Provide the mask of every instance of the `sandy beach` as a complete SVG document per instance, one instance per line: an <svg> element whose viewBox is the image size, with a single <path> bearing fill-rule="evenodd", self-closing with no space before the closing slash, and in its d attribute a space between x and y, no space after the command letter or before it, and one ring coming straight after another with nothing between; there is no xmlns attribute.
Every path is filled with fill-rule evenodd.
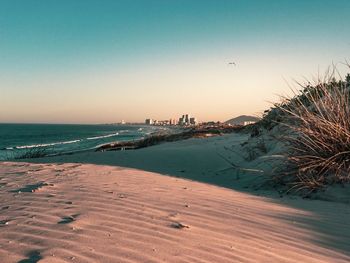
<svg viewBox="0 0 350 263"><path fill-rule="evenodd" d="M0 0L0 263L306 263L350 263L350 41L350 0L291 0L287 1L237 0L188 0L184 1L144 0L76 0L72 1Z"/></svg>
<svg viewBox="0 0 350 263"><path fill-rule="evenodd" d="M216 153L225 153L223 145L236 145L247 139L247 134L234 134L206 139L194 139L164 144L134 151L87 153L34 160L38 163L2 162L0 168L0 197L1 201L0 214L0 262L288 262L350 262L350 207L346 203L303 199L296 196L286 196L282 198L267 189L246 188L259 177L253 173L244 174L238 178L226 161Z"/></svg>

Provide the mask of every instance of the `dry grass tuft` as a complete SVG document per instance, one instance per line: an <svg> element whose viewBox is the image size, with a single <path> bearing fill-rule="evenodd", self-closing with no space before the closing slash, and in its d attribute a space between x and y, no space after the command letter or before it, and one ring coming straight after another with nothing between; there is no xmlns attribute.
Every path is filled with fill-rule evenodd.
<svg viewBox="0 0 350 263"><path fill-rule="evenodd" d="M276 108L283 116L281 123L291 132L284 138L289 146L289 151L287 155L288 171L283 173L278 178L285 183L291 185L291 189L312 191L333 183L344 183L350 181L350 75L348 75L345 81L341 80L335 80L333 72L327 75L327 79L320 80L314 85L309 85L302 86L302 90L292 98L287 98Z"/></svg>

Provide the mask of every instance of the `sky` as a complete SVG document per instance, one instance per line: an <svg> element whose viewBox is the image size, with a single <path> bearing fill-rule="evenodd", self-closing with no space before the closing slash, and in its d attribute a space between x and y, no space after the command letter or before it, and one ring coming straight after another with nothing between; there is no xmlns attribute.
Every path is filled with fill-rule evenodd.
<svg viewBox="0 0 350 263"><path fill-rule="evenodd" d="M0 122L10 123L109 123L122 121L141 122L146 118L163 119L176 118L185 113L189 113L202 121L217 120L223 121L242 114L259 115L281 96L291 93L288 84L313 78L333 64L339 65L339 70L345 74L347 68L340 63L350 60L350 1L344 0L146 0L0 0ZM227 64L235 61L236 66Z"/></svg>

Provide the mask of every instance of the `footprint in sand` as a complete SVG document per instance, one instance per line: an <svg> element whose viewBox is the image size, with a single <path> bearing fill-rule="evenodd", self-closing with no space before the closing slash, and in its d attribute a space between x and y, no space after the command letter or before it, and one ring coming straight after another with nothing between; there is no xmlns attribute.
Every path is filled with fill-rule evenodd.
<svg viewBox="0 0 350 263"><path fill-rule="evenodd" d="M76 214L74 215L62 217L60 221L59 220L58 224L68 224L76 220L76 219L79 215L80 214Z"/></svg>
<svg viewBox="0 0 350 263"><path fill-rule="evenodd" d="M39 251L32 251L27 254L26 255L27 258L22 260L18 261L18 263L36 263L40 261L42 259L43 259Z"/></svg>
<svg viewBox="0 0 350 263"><path fill-rule="evenodd" d="M189 226L187 225L185 225L179 222L175 222L171 224L171 227L174 228L178 229L189 228Z"/></svg>
<svg viewBox="0 0 350 263"><path fill-rule="evenodd" d="M55 185L43 182L38 182L40 183L29 185L25 185L27 186L14 190L9 191L15 193L30 192L35 192L46 186L53 186Z"/></svg>
<svg viewBox="0 0 350 263"><path fill-rule="evenodd" d="M118 194L118 197L122 199L128 197L124 194Z"/></svg>
<svg viewBox="0 0 350 263"><path fill-rule="evenodd" d="M31 169L33 170L29 170L28 169L27 174L36 174L34 173L44 170L42 169Z"/></svg>
<svg viewBox="0 0 350 263"><path fill-rule="evenodd" d="M2 227L8 225L10 220L1 220L0 223L0 227Z"/></svg>

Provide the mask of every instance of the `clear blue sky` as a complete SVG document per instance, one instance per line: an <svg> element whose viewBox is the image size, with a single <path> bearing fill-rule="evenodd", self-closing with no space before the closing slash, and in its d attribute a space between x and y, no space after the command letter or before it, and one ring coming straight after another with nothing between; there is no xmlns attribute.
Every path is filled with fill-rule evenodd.
<svg viewBox="0 0 350 263"><path fill-rule="evenodd" d="M140 121L147 117L165 119L189 112L203 120L216 119L223 120L239 114L256 114L268 107L267 100L273 100L276 93L284 93L288 88L283 79L307 77L325 69L330 63L350 59L350 0L309 0L299 1L293 0L219 1L161 0L157 1L79 0L0 0L0 122L60 122L79 123L112 122L121 120ZM228 61L235 61L238 67L228 67Z"/></svg>

